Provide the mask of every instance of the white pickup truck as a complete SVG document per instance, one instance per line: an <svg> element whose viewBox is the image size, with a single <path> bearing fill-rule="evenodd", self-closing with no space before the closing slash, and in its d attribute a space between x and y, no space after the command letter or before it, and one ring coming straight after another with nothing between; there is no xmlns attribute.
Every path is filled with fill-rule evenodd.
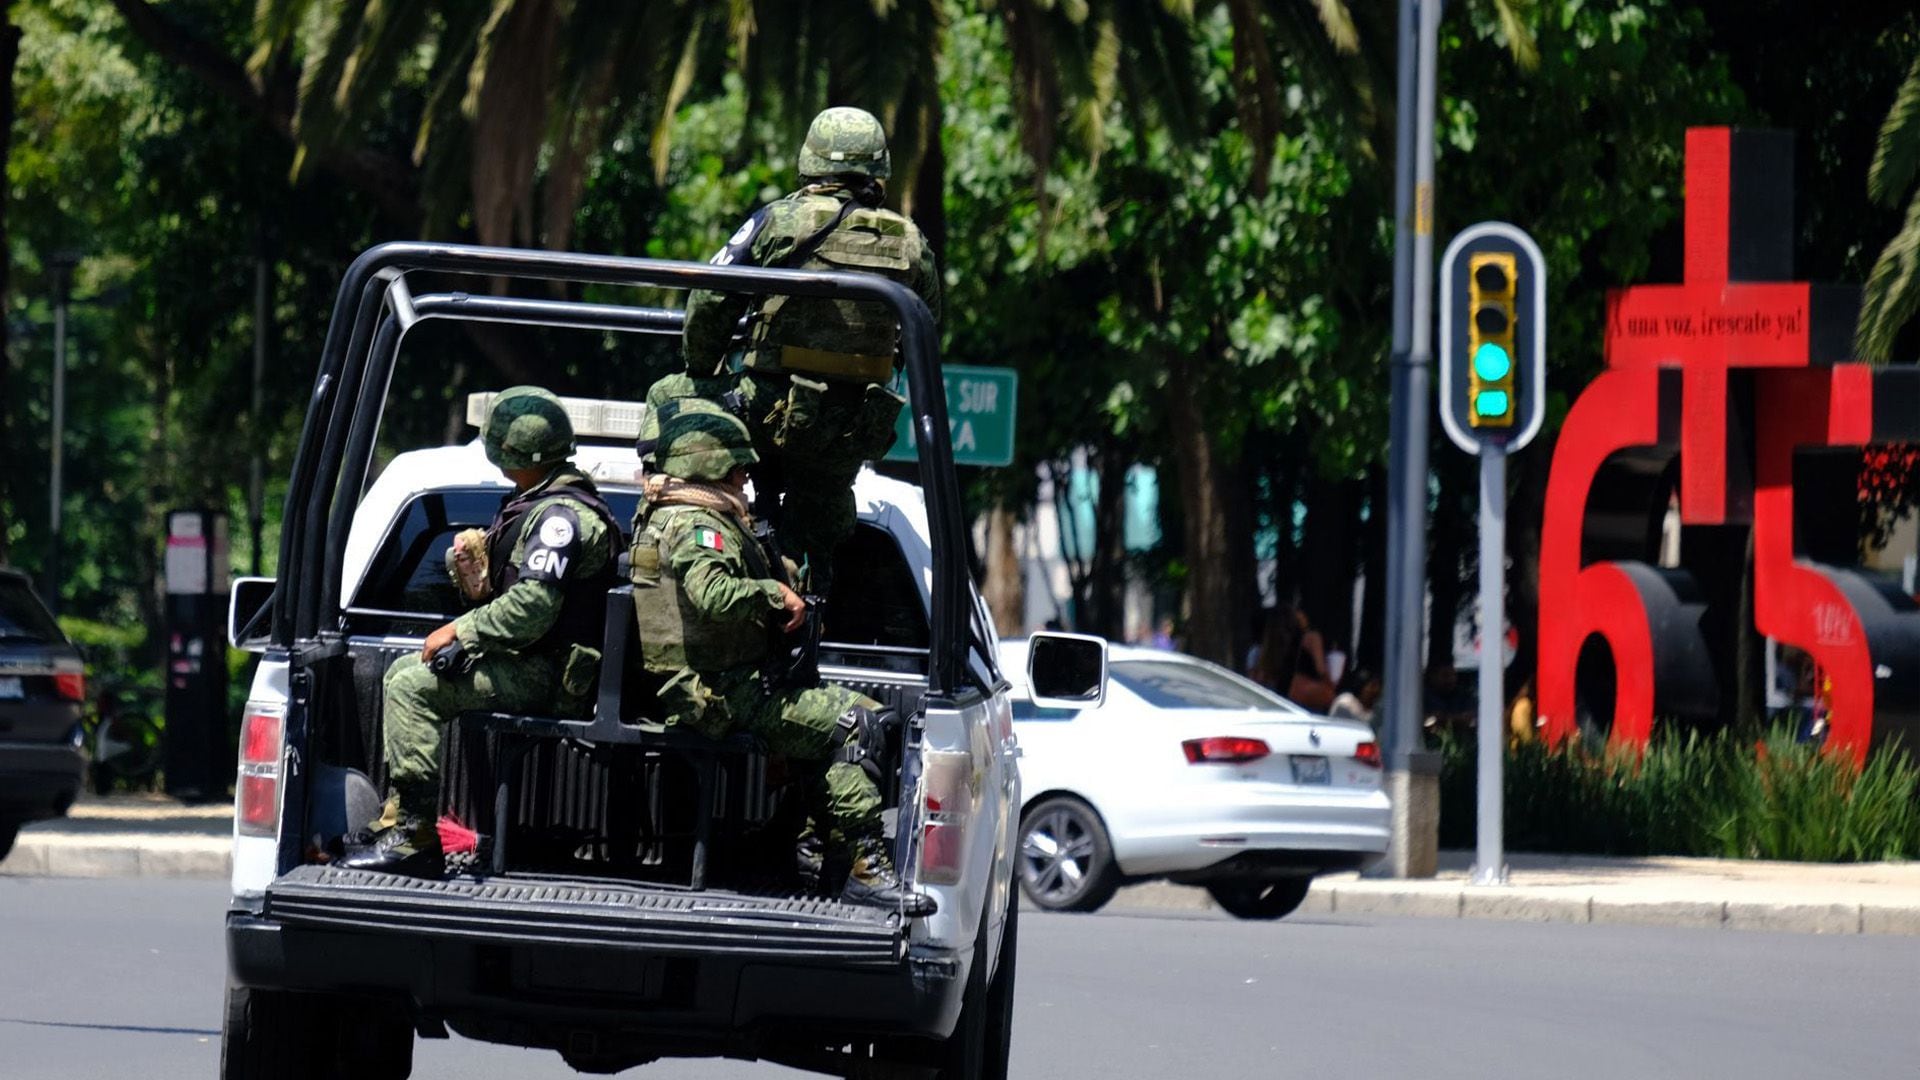
<svg viewBox="0 0 1920 1080"><path fill-rule="evenodd" d="M994 632L969 578L931 319L912 293L880 278L426 244L389 244L367 251L348 272L325 346L288 493L278 578L236 584L231 629L237 645L263 653L243 719L236 807L223 1077L408 1076L414 1037L462 1037L555 1050L580 1071L612 1072L665 1057L754 1057L839 1076L1005 1077L1011 1023L1018 920L1013 875L1020 789L1006 680L997 666ZM452 727L443 775L444 799L491 839L483 857L432 880L330 866L341 838L367 819L381 783L381 674L457 609L441 558L456 531L488 522L509 487L475 443L400 453L368 483L384 403L407 330L427 318L464 318L617 332L674 333L679 314L665 309L411 292L408 275L419 271L858 298L889 303L900 319L920 453L919 486L864 473L857 486L860 525L839 554L821 654L822 675L882 699L907 719L883 785L896 858L908 883L938 899L938 913L921 920L772 885L754 843L793 803L779 762L745 739L713 742L649 722L649 701L621 676L638 646L627 591L609 592L602 683L591 719L468 713ZM581 442L578 458L624 522L637 500L637 403L570 400ZM1097 639L1040 635L1027 676L1036 693L1086 704L1105 693L1105 645Z"/></svg>

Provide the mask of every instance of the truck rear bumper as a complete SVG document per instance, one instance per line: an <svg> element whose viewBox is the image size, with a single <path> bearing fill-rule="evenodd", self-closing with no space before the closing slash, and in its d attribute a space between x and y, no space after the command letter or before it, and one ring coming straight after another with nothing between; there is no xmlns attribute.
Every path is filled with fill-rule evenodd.
<svg viewBox="0 0 1920 1080"><path fill-rule="evenodd" d="M429 882L308 866L275 882L260 912L234 911L228 917L229 963L235 984L252 988L347 993L410 999L420 1015L486 1041L628 1057L723 1053L757 1056L781 1040L900 1035L945 1036L957 1021L967 971L951 952L908 946L896 916L824 902L517 879Z"/></svg>

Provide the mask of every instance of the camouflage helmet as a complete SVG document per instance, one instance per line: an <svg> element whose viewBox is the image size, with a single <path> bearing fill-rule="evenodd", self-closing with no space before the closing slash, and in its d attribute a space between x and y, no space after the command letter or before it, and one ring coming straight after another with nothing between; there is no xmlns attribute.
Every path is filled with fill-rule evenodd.
<svg viewBox="0 0 1920 1080"><path fill-rule="evenodd" d="M560 462L569 458L574 450L574 431L569 417L559 398L543 388L519 385L501 392L494 398L482 431L484 449L488 461L502 469L526 469Z"/></svg>
<svg viewBox="0 0 1920 1080"><path fill-rule="evenodd" d="M890 156L885 132L879 120L866 110L849 107L832 107L818 114L811 123L798 157L798 175L803 178L823 177L857 172L878 180L890 177Z"/></svg>
<svg viewBox="0 0 1920 1080"><path fill-rule="evenodd" d="M720 405L705 398L689 397L670 400L659 411L659 436L653 451L660 472L679 479L703 482L723 481L736 467L751 465L759 460L744 422Z"/></svg>

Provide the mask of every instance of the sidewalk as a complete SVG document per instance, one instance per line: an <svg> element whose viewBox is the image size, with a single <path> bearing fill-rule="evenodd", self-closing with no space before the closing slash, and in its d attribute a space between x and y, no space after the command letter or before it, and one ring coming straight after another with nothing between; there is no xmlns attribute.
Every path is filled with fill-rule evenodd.
<svg viewBox="0 0 1920 1080"><path fill-rule="evenodd" d="M1423 882L1364 879L1350 873L1317 879L1300 913L1310 915L1475 918L1517 921L1628 924L1840 934L1920 935L1920 862L1840 865L1756 862L1671 857L1631 859L1578 856L1510 855L1511 883L1504 887L1475 887L1465 883L1470 852L1442 852L1440 876ZM226 804L189 806L155 796L83 801L67 819L39 823L23 830L13 854L0 864L0 876L225 878L229 872L232 809ZM1205 911L1214 905L1200 888L1155 883L1123 888L1112 904L1114 910Z"/></svg>

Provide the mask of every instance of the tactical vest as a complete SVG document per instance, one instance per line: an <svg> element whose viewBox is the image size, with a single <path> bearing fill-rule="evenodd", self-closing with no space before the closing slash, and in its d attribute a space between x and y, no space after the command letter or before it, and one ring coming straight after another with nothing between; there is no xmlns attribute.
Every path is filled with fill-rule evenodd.
<svg viewBox="0 0 1920 1080"><path fill-rule="evenodd" d="M892 378L899 324L885 303L773 295L765 299L754 314L745 366L764 371L798 371L815 377L870 383ZM869 272L907 284L925 252L925 238L909 219L890 210L855 206L795 269ZM826 229L843 210L844 199L822 194L798 196L797 242Z"/></svg>
<svg viewBox="0 0 1920 1080"><path fill-rule="evenodd" d="M738 623L719 623L701 616L689 601L666 548L666 537L675 516L700 513L702 522L718 522L724 543L739 545L748 577L764 580L774 578L766 554L755 539L723 515L686 506L647 506L636 516L629 574L632 583L644 665L650 673L670 674L689 667L702 672L716 672L763 664L770 650L770 624L765 619Z"/></svg>
<svg viewBox="0 0 1920 1080"><path fill-rule="evenodd" d="M580 643L598 649L603 643L607 591L617 583L617 554L622 532L610 508L587 478L580 477L577 483L561 483L536 488L505 501L487 535L488 570L492 596L498 597L519 580L519 570L511 558L527 516L552 499L563 497L586 506L603 525L607 552L600 570L585 578L567 578L561 586L562 602L558 617L547 633L523 651L533 653Z"/></svg>

